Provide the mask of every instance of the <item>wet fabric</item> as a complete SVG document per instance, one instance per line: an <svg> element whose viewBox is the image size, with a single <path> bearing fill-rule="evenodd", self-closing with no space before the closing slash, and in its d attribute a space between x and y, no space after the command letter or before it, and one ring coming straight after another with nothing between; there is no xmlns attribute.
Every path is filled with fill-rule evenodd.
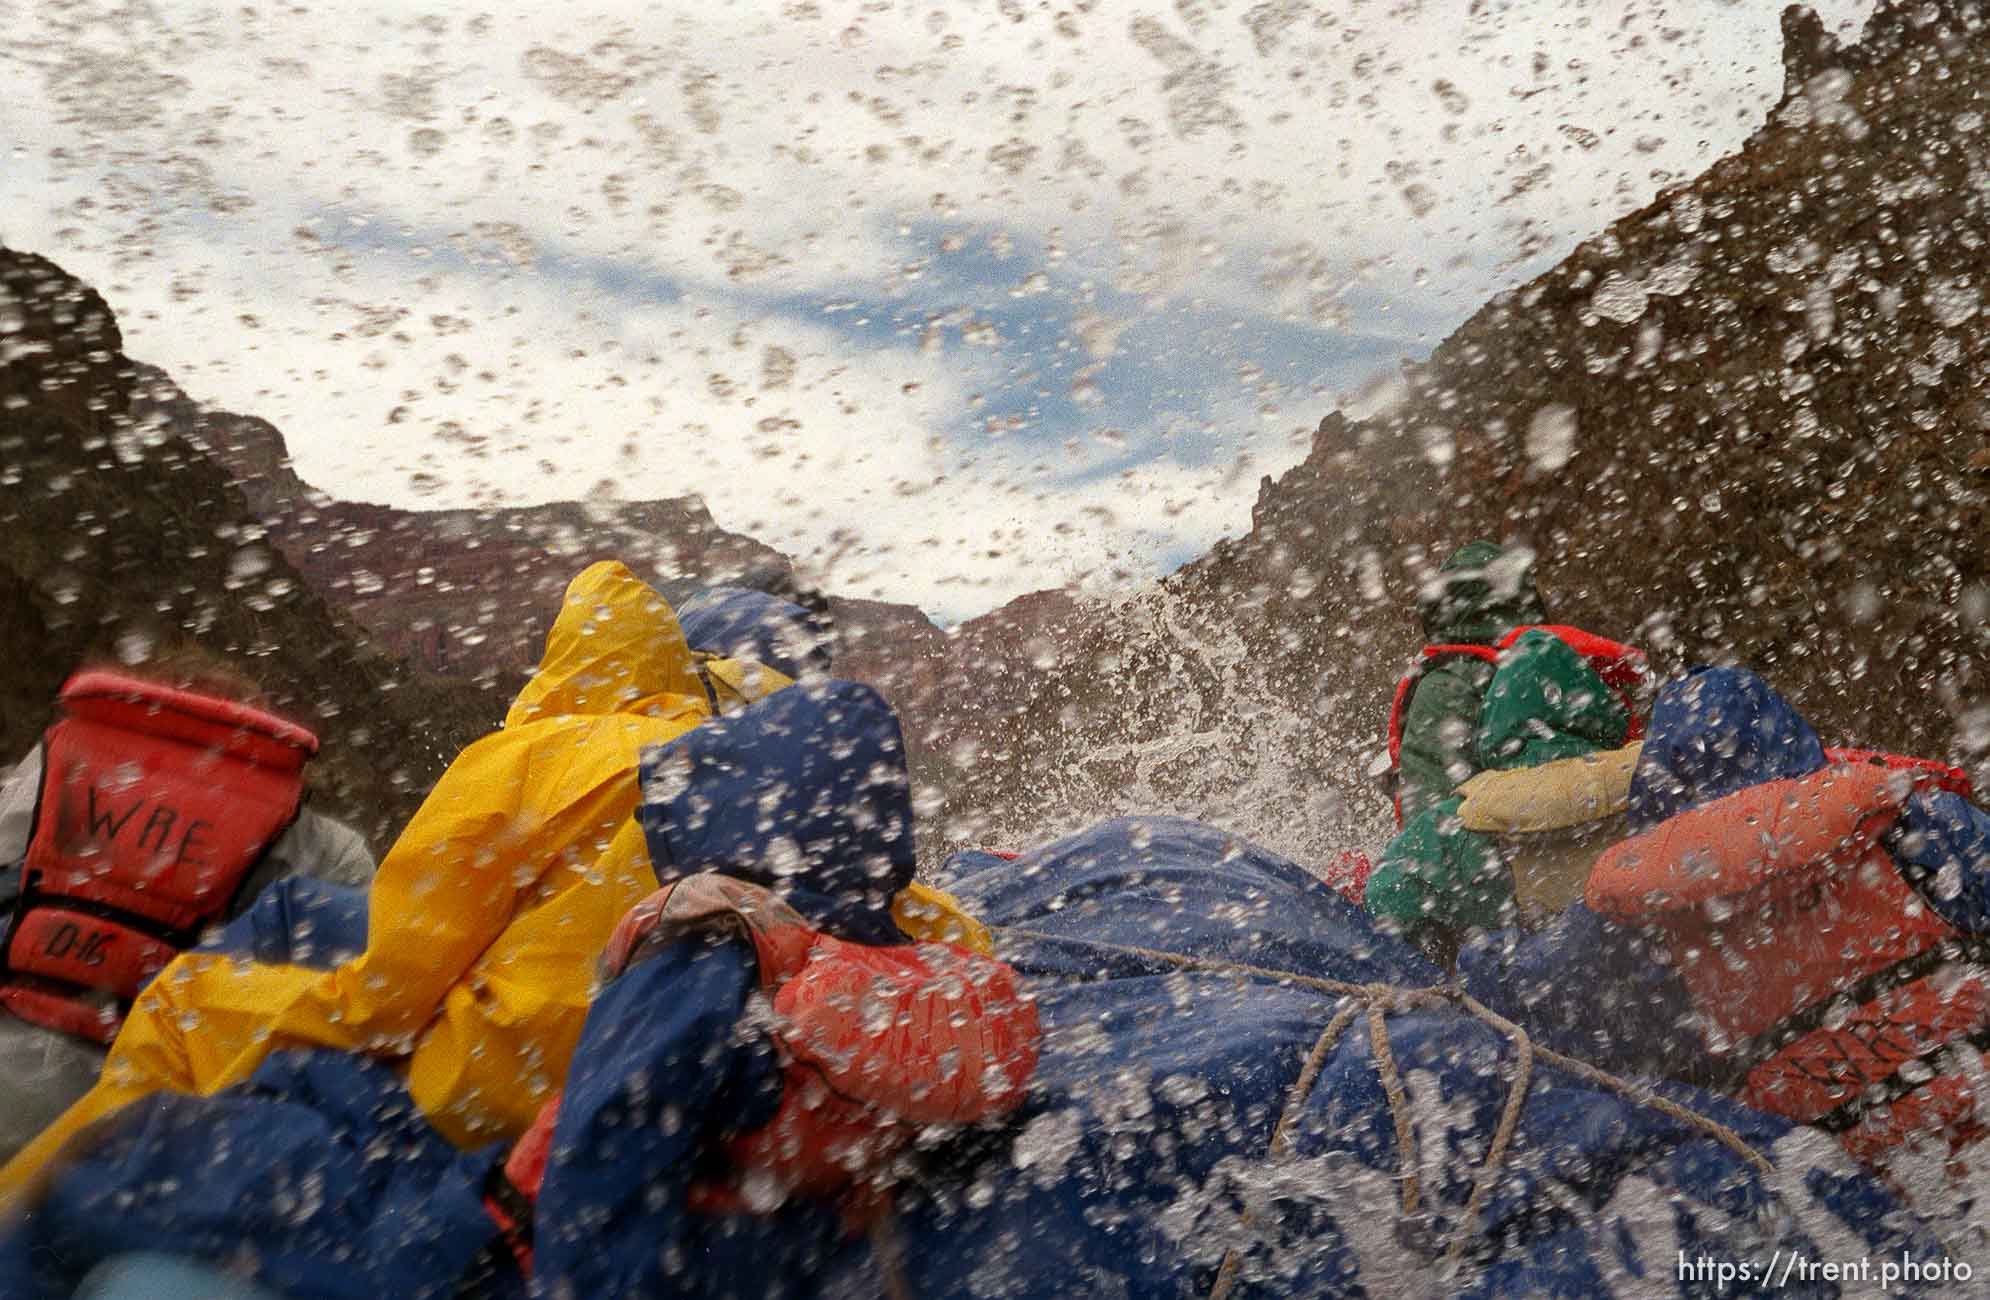
<svg viewBox="0 0 1990 1300"><path fill-rule="evenodd" d="M140 998L94 1089L0 1173L0 1195L11 1196L77 1129L157 1089L206 1094L247 1079L271 1050L286 1044L322 1046L398 1059L417 1104L450 1139L465 1148L522 1131L561 1078L585 1015L595 956L621 914L656 886L633 814L640 794L635 776L641 746L673 739L708 719L710 704L669 605L620 564L603 561L575 578L550 631L541 665L515 700L502 730L472 744L456 758L384 859L371 887L366 951L333 970L254 964L197 953L181 956Z"/></svg>
<svg viewBox="0 0 1990 1300"><path fill-rule="evenodd" d="M107 1050L101 1045L0 1014L0 1159L10 1159L92 1089L102 1070ZM376 862L362 837L344 822L305 807L264 853L243 882L237 896L238 920L271 890L280 890L299 880L365 889ZM25 853L43 770L44 751L39 743L0 780L0 913L11 912L21 882L20 861Z"/></svg>
<svg viewBox="0 0 1990 1300"><path fill-rule="evenodd" d="M1330 1053L1294 1131L1295 1159L1279 1165L1265 1151L1307 1055L1341 1000L1276 978L1184 970L1131 948L1186 952L1349 980L1428 986L1439 972L1293 863L1210 827L1169 819L1125 819L1005 861L991 854L960 855L950 887L1000 930L1002 955L1032 977L1047 1038L1030 1100L1014 1122L930 1145L907 1172L890 1232L900 1282L919 1296L1207 1295L1227 1250L1240 1251L1237 1295L1319 1297L1440 1293L1509 1297L1702 1295L1677 1275L1677 1252L1738 1260L1798 1248L1819 1259L1941 1249L1820 1137L1685 1088L1666 1091L1773 1156L1780 1172L1766 1180L1700 1132L1540 1064L1510 1152L1455 1279L1439 1269L1506 1094L1513 1051L1496 1033L1454 1011L1390 1016L1390 1037L1408 1096L1428 1213L1400 1215L1395 1131L1364 1028L1355 1025ZM887 1288L875 1240L848 1234L824 1207L792 1202L767 1215L702 1216L684 1207L705 1132L746 1129L772 1112L778 1065L738 1024L756 978L749 948L732 941L672 945L601 990L575 1057L536 1220L537 1295L873 1297ZM145 1103L145 1119L67 1175L59 1194L88 1228L46 1212L0 1241L0 1290L40 1300L52 1256L164 1248L134 1228L163 1198L121 1221L72 1199L209 1168L224 1149L238 1214L270 1194L245 1143L291 1141L265 1115L311 1096L308 1137L331 1150L322 1196L300 1205L294 1188L220 1259L254 1261L259 1280L294 1300L347 1295L330 1240L378 1295L434 1296L475 1235L461 1189L479 1187L489 1156L457 1154L425 1128L382 1067L341 1053L283 1053L250 1086L214 1100L160 1097ZM523 1294L517 1277L496 1276L485 1293L500 1300ZM1834 1295L1796 1285L1778 1295ZM396 1158L347 1159L370 1149Z"/></svg>
<svg viewBox="0 0 1990 1300"><path fill-rule="evenodd" d="M1456 654L1422 664L1403 701L1397 780L1400 818L1407 820L1449 795L1456 785L1484 765L1475 754L1482 697L1492 674L1490 662ZM1437 575L1419 592L1418 611L1426 645L1492 645L1513 628L1547 621L1547 612L1534 585L1531 553L1520 549L1507 553L1494 543L1482 540L1465 544L1444 560Z"/></svg>
<svg viewBox="0 0 1990 1300"><path fill-rule="evenodd" d="M1505 1093L1500 1065L1511 1049L1484 1027L1444 1013L1392 1018L1392 1042L1409 1087L1435 1215L1398 1217L1393 1124L1358 1029L1331 1056L1296 1131L1297 1160L1275 1169L1262 1153L1306 1054L1337 1002L1276 981L1185 971L1125 948L1185 949L1348 978L1426 984L1437 972L1293 865L1215 829L1164 819L1117 821L1009 862L984 853L957 858L953 889L991 921L1045 935L1002 934L1003 955L1036 974L1048 1046L1030 1104L1017 1124L934 1148L900 1194L893 1232L904 1286L914 1295L1206 1295L1228 1248L1242 1251L1239 1296L1348 1296L1428 1292ZM1677 1251L1735 1258L1795 1247L1822 1254L1939 1249L1878 1189L1814 1136L1686 1089L1671 1092L1778 1156L1784 1171L1765 1185L1724 1148L1658 1115L1543 1068L1462 1278L1443 1280L1444 1293L1489 1296L1699 1294L1677 1278ZM549 1182L589 1188L592 1197L540 1222L594 1222L627 1206L640 1230L552 1230L539 1247L542 1284L554 1295L877 1295L883 1272L872 1241L846 1236L812 1206L717 1222L671 1213L673 1178L651 1204L634 1199L631 1172L598 1163L597 1154L620 1151L651 1171L683 1167L681 1130L643 1122L653 1110L606 1107L596 1130L564 1123ZM722 1076L739 1066L723 1054L711 1059Z"/></svg>
<svg viewBox="0 0 1990 1300"><path fill-rule="evenodd" d="M1910 796L1887 844L1917 892L1950 924L1967 934L1990 934L1990 818L1968 801L1953 793L1937 792Z"/></svg>
<svg viewBox="0 0 1990 1300"><path fill-rule="evenodd" d="M1534 630L1522 634L1503 654L1487 690L1477 733L1478 766L1488 769L1529 767L1622 746L1627 741L1631 718L1623 703L1581 654L1550 632Z"/></svg>
<svg viewBox="0 0 1990 1300"><path fill-rule="evenodd" d="M1538 935L1494 935L1465 947L1458 966L1468 988L1490 1006L1524 1023L1551 1045L1587 1052L1600 1063L1671 1077L1714 1079L1732 1075L1726 1059L1709 1051L1700 1029L1700 1016L1662 941L1576 906ZM1787 701L1754 674L1730 669L1700 669L1661 691L1633 780L1631 802L1634 824L1646 829L1739 792L1811 776L1824 770L1826 755L1811 728ZM1951 792L1910 794L1882 844L1916 897L1965 936L1990 935L1990 816ZM1854 939L1890 935L1903 927L1859 923ZM1832 951L1850 962L1855 943Z"/></svg>
<svg viewBox="0 0 1990 1300"><path fill-rule="evenodd" d="M249 909L202 941L201 952L224 953L268 965L294 965L323 969L339 966L364 951L367 936L368 898L366 890L307 878L282 879L260 894Z"/></svg>
<svg viewBox="0 0 1990 1300"><path fill-rule="evenodd" d="M1412 819L1390 842L1367 883L1362 901L1371 913L1394 922L1410 935L1427 927L1491 929L1511 922L1512 880L1493 837L1465 829L1458 816L1463 799L1455 795Z"/></svg>
<svg viewBox="0 0 1990 1300"><path fill-rule="evenodd" d="M827 634L816 615L802 606L761 591L741 587L721 586L696 590L673 602L684 636L692 648L739 660L751 660L774 668L791 679L800 680L806 673L827 674L832 666Z"/></svg>
<svg viewBox="0 0 1990 1300"><path fill-rule="evenodd" d="M499 1152L460 1153L436 1135L389 1066L355 1054L319 1049L273 1053L243 1085L208 1099L161 1092L137 1102L63 1166L36 1210L0 1237L0 1293L19 1300L66 1297L87 1272L106 1260L135 1251L167 1252L210 1265L238 1264L253 1255L253 1281L290 1298L443 1300L490 1232L480 1190Z"/></svg>
<svg viewBox="0 0 1990 1300"><path fill-rule="evenodd" d="M398 1070L356 1052L277 1050L249 1080L208 1099L158 1093L112 1120L111 1141L69 1155L36 1210L0 1242L0 1296L62 1295L91 1266L121 1252L164 1249L218 1263L253 1257L256 1279L293 1298L450 1295L496 1235L481 1202L503 1144L462 1155L428 1123ZM846 1248L843 1226L832 1209L797 1203L776 1223L690 1211L690 1188L723 1138L766 1124L781 1096L779 1066L768 1034L752 1032L748 1004L761 982L750 944L699 937L670 945L599 990L569 1068L537 1214L536 1271L542 1285L580 1296L669 1295L693 1260L700 1279L743 1277L740 1294L758 1295L767 1272L818 1273L818 1256ZM909 789L897 721L872 689L831 682L766 698L724 722L688 732L646 756L644 786L662 879L722 865L770 886L839 938L905 941L890 919L911 866ZM364 930L366 901L350 893L298 885L273 893L211 945L267 959L324 963ZM521 1294L522 1279L499 1268L478 1294ZM131 1188L174 1188L133 1203ZM207 1174L225 1152L226 1176Z"/></svg>
<svg viewBox="0 0 1990 1300"><path fill-rule="evenodd" d="M1627 807L1630 783L1641 746L1637 744L1552 761L1535 768L1483 771L1460 787L1459 819L1466 828L1493 834L1541 832L1563 829L1623 813Z"/></svg>
<svg viewBox="0 0 1990 1300"><path fill-rule="evenodd" d="M1534 933L1509 928L1474 937L1460 949L1456 974L1467 990L1488 1007L1524 1025L1545 1045L1615 1071L1709 1084L1723 1072L1707 1051L1696 1024L1691 1001L1662 947L1636 930L1599 916L1577 901Z"/></svg>
<svg viewBox="0 0 1990 1300"><path fill-rule="evenodd" d="M772 696L735 717L719 719L676 742L647 752L640 765L644 797L637 812L658 884L701 871L716 871L770 888L817 926L859 943L886 944L905 940L891 916L892 900L912 879L915 868L911 794L903 740L896 717L873 688L853 683L833 681Z"/></svg>
<svg viewBox="0 0 1990 1300"><path fill-rule="evenodd" d="M425 1123L395 1070L354 1053L284 1051L271 1056L248 1082L208 1100L162 1095L139 1103L116 1120L115 1139L66 1164L44 1201L0 1250L0 1295L62 1295L85 1268L122 1250L169 1249L210 1260L228 1260L252 1244L260 1280L290 1296L449 1295L494 1231L481 1197L502 1146L463 1157ZM651 1259L670 1234L651 1220L690 1230L684 1205L654 1184L653 1169L679 1169L681 1194L706 1126L661 1123L664 1113L701 1115L717 1133L765 1121L779 1090L773 1052L744 1042L736 1032L758 977L749 946L701 942L681 943L605 990L588 1023L594 1030L569 1080L561 1120L582 1139L558 1147L546 1188L545 1275L562 1276L562 1246L581 1255L589 1295L636 1295L619 1280L628 1265L593 1232L564 1236L560 1224L599 1226L601 1163L624 1174L619 1194L639 1215L619 1244L630 1256ZM755 759L778 762L781 746L755 744L762 731L815 756L824 751L802 739L832 729L853 737L853 751L897 739L896 723L868 689L840 684L815 696L765 700L685 767L700 783L684 795L708 805L748 805L777 825L809 817L816 789L795 783L777 791ZM214 942L267 957L301 960L306 942L349 940L366 913L352 897L294 888L270 897ZM810 893L868 929L887 922L892 893L859 867L910 828L870 816L838 842L853 870L826 871ZM904 797L903 780L873 781L874 811ZM127 1205L129 1187L175 1185L178 1194ZM626 1126L637 1109L649 1116L654 1148L631 1138ZM428 1216L399 1222L397 1200L437 1208ZM216 1152L227 1152L230 1177L203 1177ZM341 1266L347 1255L366 1259L362 1270ZM316 1186L311 1202L298 1199L306 1179ZM732 762L702 762L720 751Z"/></svg>
<svg viewBox="0 0 1990 1300"><path fill-rule="evenodd" d="M1629 806L1632 829L1641 832L1687 808L1767 780L1801 776L1823 767L1827 758L1815 732L1793 707L1760 677L1748 672L1700 667L1666 686L1656 699L1632 785Z"/></svg>
<svg viewBox="0 0 1990 1300"><path fill-rule="evenodd" d="M1508 932L1479 937L1461 949L1457 969L1467 988L1486 1005L1526 1025L1546 1043L1611 1069L1708 1082L1725 1078L1729 1068L1706 1049L1694 1005L1661 940L1598 915L1578 902L1536 934ZM1754 674L1698 667L1659 691L1632 776L1628 807L1630 830L1645 830L1692 806L1766 780L1799 776L1823 767L1825 754L1813 730L1780 695Z"/></svg>
<svg viewBox="0 0 1990 1300"><path fill-rule="evenodd" d="M1677 1276L1678 1252L1766 1259L1777 1248L1861 1253L1935 1247L1879 1188L1818 1136L1687 1088L1666 1093L1729 1125L1778 1161L1779 1173L1765 1182L1709 1137L1542 1064L1461 1277L1437 1272L1506 1095L1514 1051L1499 1034L1455 1012L1389 1017L1393 1053L1409 1090L1430 1213L1399 1215L1395 1132L1364 1029L1357 1023L1330 1054L1295 1129L1296 1159L1281 1167L1264 1153L1305 1058L1340 1002L1301 987L1222 972L1187 972L1124 947L1156 948L1354 980L1431 984L1436 970L1294 865L1210 827L1165 819L1115 821L1005 863L987 854L957 858L951 888L997 930L1000 954L1036 979L1046 1037L1037 1090L1011 1141L980 1154L944 1152L935 1176L900 1197L908 1289L917 1295L1206 1295L1228 1248L1241 1250L1236 1296L1640 1296L1703 1293ZM862 1260L839 1260L853 1282Z"/></svg>
<svg viewBox="0 0 1990 1300"><path fill-rule="evenodd" d="M645 796L638 813L660 883L697 870L716 870L770 886L817 925L864 943L895 943L911 937L960 943L982 953L991 947L986 930L943 891L914 880L912 813L904 744L895 715L874 690L853 683L831 680L710 724L681 744L649 753L641 766ZM796 789L817 791L812 803L779 826L767 825L764 806ZM733 802L710 803L705 791L716 774L730 779L734 771L748 775L749 787ZM866 846L862 854L845 854L859 841Z"/></svg>
<svg viewBox="0 0 1990 1300"><path fill-rule="evenodd" d="M273 881L302 875L343 885L364 887L373 874L376 862L362 835L345 823L311 808L308 803L269 847L243 884L237 898L246 907ZM42 778L44 751L39 742L0 779L0 908L10 907L19 890L19 864L25 853Z"/></svg>
<svg viewBox="0 0 1990 1300"><path fill-rule="evenodd" d="M1449 654L1425 661L1418 669L1403 708L1398 780L1401 816L1406 822L1449 795L1457 785L1478 770L1477 739L1484 694L1495 667L1490 660L1463 654Z"/></svg>
<svg viewBox="0 0 1990 1300"><path fill-rule="evenodd" d="M1753 675L1721 669L1699 675L1679 690L1679 709L1718 737L1709 747L1670 746L1679 755L1659 788L1689 801L1670 817L1613 849L1599 862L1584 895L1589 907L1627 922L1650 927L1677 960L1709 1050L1732 1059L1737 1095L1753 1104L1833 1133L1858 1158L1886 1166L1904 1148L1963 1150L1983 1137L1979 1050L1990 1041L1990 976L1985 976L1982 934L1954 927L1931 903L1933 895L1964 897L1964 852L1932 874L1895 853L1930 836L1927 822L1959 843L1980 839L1990 820L1960 801L1950 804L1948 826L1931 817L1919 828L1904 825L1903 805L1917 781L1932 785L1942 775L1936 766L1887 762L1837 763L1800 775L1751 780L1779 758L1761 750L1802 725ZM1729 721L1743 712L1707 708L1708 697L1746 700L1759 730L1730 734ZM1719 952L1720 960L1691 960L1692 953Z"/></svg>

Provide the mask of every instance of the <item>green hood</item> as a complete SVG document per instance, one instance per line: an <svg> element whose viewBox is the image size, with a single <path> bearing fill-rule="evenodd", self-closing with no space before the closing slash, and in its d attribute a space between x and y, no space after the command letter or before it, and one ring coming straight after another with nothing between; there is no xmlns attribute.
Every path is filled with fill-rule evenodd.
<svg viewBox="0 0 1990 1300"><path fill-rule="evenodd" d="M1477 764L1486 770L1525 767L1621 747L1627 742L1631 718L1626 707L1584 658L1552 633L1536 630L1524 634L1504 654L1485 695L1477 737Z"/></svg>
<svg viewBox="0 0 1990 1300"><path fill-rule="evenodd" d="M1457 549L1441 566L1438 574L1424 585L1417 602L1427 644L1492 644L1515 627L1546 622L1549 617L1535 586L1532 551L1517 547L1507 552L1491 541L1477 540Z"/></svg>

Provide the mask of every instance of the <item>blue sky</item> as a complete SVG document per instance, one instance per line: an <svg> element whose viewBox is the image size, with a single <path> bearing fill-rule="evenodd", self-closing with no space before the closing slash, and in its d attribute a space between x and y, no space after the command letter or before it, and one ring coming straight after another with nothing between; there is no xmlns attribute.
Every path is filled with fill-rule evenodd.
<svg viewBox="0 0 1990 1300"><path fill-rule="evenodd" d="M0 104L0 240L50 255L105 289L135 357L167 367L195 397L276 422L306 478L335 495L420 507L700 494L723 525L781 547L830 591L912 601L951 621L1044 585L1108 592L1150 579L1247 527L1259 480L1303 458L1312 426L1430 347L1486 298L1740 144L1780 90L1775 7L1717 3L1168 0L1084 5L637 4L584 0L515 12L353 0L340 17L166 0L142 12L80 0L69 24L0 35L0 73L22 89ZM1823 6L1834 26L1862 20L1867 2Z"/></svg>

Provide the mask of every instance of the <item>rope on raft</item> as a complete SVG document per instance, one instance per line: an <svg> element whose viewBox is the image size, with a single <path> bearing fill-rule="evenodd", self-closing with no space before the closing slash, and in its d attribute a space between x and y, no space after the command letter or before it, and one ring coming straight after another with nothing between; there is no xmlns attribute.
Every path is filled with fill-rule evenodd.
<svg viewBox="0 0 1990 1300"><path fill-rule="evenodd" d="M1481 1207L1501 1169L1519 1120L1537 1057L1583 1079L1711 1135L1768 1177L1774 1165L1730 1127L1607 1071L1534 1043L1522 1027L1484 1006L1461 988L1446 986L1414 987L1342 981L1222 959L1193 957L1160 949L1050 934L1021 927L991 927L996 933L1060 944L1079 944L1156 961L1186 970L1242 975L1311 988L1347 999L1328 1023L1306 1059L1272 1135L1268 1154L1276 1160L1291 1155L1291 1135L1332 1049L1357 1015L1365 1013L1377 1075L1389 1102L1398 1142L1402 1213L1414 1214L1421 1199L1414 1133L1405 1092L1386 1030L1385 1015L1445 1004L1459 1007L1513 1042L1517 1056L1514 1079L1486 1157L1477 1173L1461 1220L1446 1250L1445 1268L1455 1266L1473 1234ZM1209 1300L1225 1300L1233 1287L1242 1256L1234 1246L1225 1255Z"/></svg>

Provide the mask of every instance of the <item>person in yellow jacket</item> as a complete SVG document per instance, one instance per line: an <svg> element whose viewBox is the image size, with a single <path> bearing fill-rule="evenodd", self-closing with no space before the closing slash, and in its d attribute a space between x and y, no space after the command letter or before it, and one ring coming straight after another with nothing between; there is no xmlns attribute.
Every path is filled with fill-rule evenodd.
<svg viewBox="0 0 1990 1300"><path fill-rule="evenodd" d="M312 1044L400 1059L413 1098L440 1133L461 1148L517 1137L563 1079L588 1007L596 959L618 919L657 887L636 818L639 753L701 724L722 703L715 681L743 703L791 684L772 668L719 664L694 656L668 603L620 563L592 565L571 582L536 673L513 702L501 730L472 743L452 763L381 863L370 888L366 948L332 970L250 963L232 955L189 953L171 963L138 999L96 1086L0 1171L0 1203L13 1203L76 1133L138 1098L163 1089L206 1096L247 1078L273 1049ZM949 938L987 950L988 934L942 893L916 885L901 895L894 915L913 938Z"/></svg>

